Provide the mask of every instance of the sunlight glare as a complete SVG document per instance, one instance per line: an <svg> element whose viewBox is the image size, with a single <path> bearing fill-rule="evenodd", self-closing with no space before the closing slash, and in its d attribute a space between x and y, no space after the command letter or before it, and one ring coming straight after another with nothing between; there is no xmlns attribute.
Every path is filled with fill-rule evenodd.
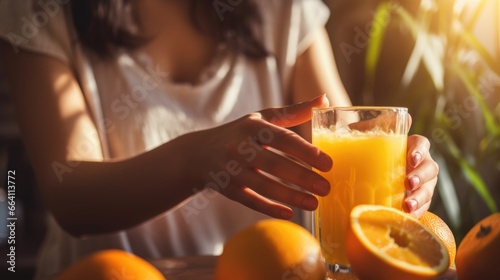
<svg viewBox="0 0 500 280"><path fill-rule="evenodd" d="M484 0L456 0L455 3L454 8L454 12L455 14L459 14L467 7L476 7L479 3L480 2Z"/></svg>

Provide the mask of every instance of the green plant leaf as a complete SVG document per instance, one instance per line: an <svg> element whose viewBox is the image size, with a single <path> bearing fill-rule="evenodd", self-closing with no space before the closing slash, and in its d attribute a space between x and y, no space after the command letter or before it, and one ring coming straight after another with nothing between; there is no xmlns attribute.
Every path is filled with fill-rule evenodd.
<svg viewBox="0 0 500 280"><path fill-rule="evenodd" d="M462 29L464 30L461 30L461 38L473 48L473 50L477 52L484 60L488 66L493 71L498 75L500 75L500 63L498 59L494 59L493 57L480 41L479 41L475 35L466 29Z"/></svg>
<svg viewBox="0 0 500 280"><path fill-rule="evenodd" d="M483 160L488 157L490 157L493 155L498 155L498 151L500 150L500 135L495 135L493 136L489 135L485 135L481 140L479 144L479 148L477 157L479 160Z"/></svg>
<svg viewBox="0 0 500 280"><path fill-rule="evenodd" d="M409 30L416 42L412 54L416 52L415 56L417 61L420 57L430 76L437 91L442 91L444 87L444 67L442 58L444 53L444 44L440 44L441 36L431 36L427 29L425 22L423 24L414 19L410 13L405 9L400 6L395 10L401 18L403 23ZM412 61L412 63L407 65L404 76L403 86L407 85L413 78L416 72L416 61Z"/></svg>
<svg viewBox="0 0 500 280"><path fill-rule="evenodd" d="M461 217L460 204L457 197L454 184L449 171L447 165L446 161L441 154L435 152L432 156L436 162L439 166L438 183L437 189L443 199L442 200L443 205L448 216L450 220L452 228L456 229L461 227Z"/></svg>
<svg viewBox="0 0 500 280"><path fill-rule="evenodd" d="M376 70L383 44L384 37L388 24L390 20L390 15L392 7L392 2L381 2L376 9L373 17L373 21L377 23L370 31L370 38L369 43L367 49L365 61L365 94L370 94L371 90L373 89ZM364 99L367 100L366 96Z"/></svg>
<svg viewBox="0 0 500 280"><path fill-rule="evenodd" d="M445 141L437 146L435 159L440 161L441 171L439 175L439 193L447 200L442 202L455 228L459 228L462 220L455 188L460 180L465 180L473 191L477 193L491 212L497 212L498 208L495 201L485 182L486 178L481 177L480 170L485 159L492 160L486 153L495 153L500 140L500 116L496 116L495 109L490 109L485 93L487 89L482 88L480 84L482 74L495 72L500 77L500 61L496 61L474 34L477 22L484 9L484 4L473 6L465 3L461 10L453 7L460 1L450 0L444 3L437 0L421 1L417 11L409 11L398 2L388 0L378 5L373 18L379 23L378 29L372 30L365 60L366 84L363 98L371 94L379 67L384 41L391 18L384 16L386 12L396 16L391 19L407 30L414 42L413 48L404 69L403 77L399 82L402 87L412 86L409 92L415 92L418 87L431 94L423 98L429 98L429 103L421 102L422 95L409 97L404 102L415 102L415 104L432 104L431 108L419 108L415 115L422 119L416 120L413 129L421 130L423 135L429 135L432 131L433 124L443 125L446 136ZM471 132L463 130L445 130L450 121L447 117L452 103L462 96L471 97L478 102L473 117L483 117L472 121L484 121L485 130L478 138L482 139L479 149L474 141L460 141ZM481 63L476 65L483 68L470 69L467 59L471 53L473 58ZM453 176L452 172L461 172L462 176ZM428 75L421 75L423 69Z"/></svg>
<svg viewBox="0 0 500 280"><path fill-rule="evenodd" d="M466 24L466 30L470 32L472 32L473 29L476 25L478 20L482 14L483 11L488 1L481 0L483 1L478 1L477 5L473 10L473 12L470 18ZM464 6L467 7L467 4Z"/></svg>
<svg viewBox="0 0 500 280"><path fill-rule="evenodd" d="M483 200L487 206L489 210L493 213L498 212L497 206L488 188L484 182L481 177L471 164L463 157L460 151L453 140L448 133L445 138L446 140L446 146L449 152L453 157L456 161L456 162L460 167L464 175L467 180L480 196Z"/></svg>
<svg viewBox="0 0 500 280"><path fill-rule="evenodd" d="M467 74L466 69L465 71L464 66L456 64L452 67L453 70L465 86L470 94L473 96L478 103L482 113L485 123L487 130L490 134L496 135L500 135L500 127L495 122L494 115L490 111L484 99L483 95L479 89L478 90L477 84L471 76Z"/></svg>

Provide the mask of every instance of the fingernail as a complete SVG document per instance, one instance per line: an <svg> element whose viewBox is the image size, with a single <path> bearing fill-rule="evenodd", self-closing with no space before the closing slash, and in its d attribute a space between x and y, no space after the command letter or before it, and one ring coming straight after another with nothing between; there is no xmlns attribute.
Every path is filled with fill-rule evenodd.
<svg viewBox="0 0 500 280"><path fill-rule="evenodd" d="M323 180L319 180L313 184L313 189L314 189L316 194L321 195L326 195L328 194L330 190L330 186L328 182Z"/></svg>
<svg viewBox="0 0 500 280"><path fill-rule="evenodd" d="M410 199L405 201L406 207L407 212L410 213L411 213L417 209L417 205L418 205L417 201L413 199Z"/></svg>
<svg viewBox="0 0 500 280"><path fill-rule="evenodd" d="M303 201L303 208L306 210L312 210L316 209L317 205L317 200L315 198L311 197L306 197Z"/></svg>
<svg viewBox="0 0 500 280"><path fill-rule="evenodd" d="M331 159L328 155L322 153L319 158L318 161L318 167L323 171L327 171L332 168L333 163Z"/></svg>
<svg viewBox="0 0 500 280"><path fill-rule="evenodd" d="M281 217L284 219L291 219L293 216L293 212L285 210L282 210L281 213Z"/></svg>
<svg viewBox="0 0 500 280"><path fill-rule="evenodd" d="M415 152L412 157L412 160L413 166L417 166L420 162L422 158L422 156L419 152Z"/></svg>
<svg viewBox="0 0 500 280"><path fill-rule="evenodd" d="M413 176L409 178L409 181L411 189L412 190L416 189L419 185L420 180L418 176Z"/></svg>

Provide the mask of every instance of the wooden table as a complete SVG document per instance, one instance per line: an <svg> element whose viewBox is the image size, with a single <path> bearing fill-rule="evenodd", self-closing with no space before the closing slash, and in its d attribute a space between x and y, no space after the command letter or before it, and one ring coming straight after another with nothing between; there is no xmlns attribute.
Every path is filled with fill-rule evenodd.
<svg viewBox="0 0 500 280"><path fill-rule="evenodd" d="M217 258L213 256L192 256L194 257L172 258L157 260L152 260L151 263L155 266L166 276L167 280L214 280L214 270ZM456 280L456 270L450 269L441 277L437 280Z"/></svg>

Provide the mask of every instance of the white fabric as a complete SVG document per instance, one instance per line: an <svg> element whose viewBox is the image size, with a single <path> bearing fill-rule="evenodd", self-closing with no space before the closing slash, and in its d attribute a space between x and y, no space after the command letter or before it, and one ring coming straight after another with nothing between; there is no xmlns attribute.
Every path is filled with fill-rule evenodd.
<svg viewBox="0 0 500 280"><path fill-rule="evenodd" d="M24 0L2 0L0 4L0 38L10 42L14 49L24 49L53 57L67 64L75 71L99 131L106 158L126 158L149 150L178 136L192 131L209 128L228 122L244 115L267 107L284 105L290 99L288 95L292 69L297 57L309 46L312 32L326 23L330 11L319 0L257 0L263 19L263 41L266 47L273 55L263 60L253 61L241 55L235 55L223 48L216 54L211 67L207 68L200 83L196 85L176 84L169 81L166 73L161 72L145 54L121 53L115 61L103 61L88 53L82 51L72 37L65 10L68 0L48 0L40 4L36 1ZM76 260L93 251L106 248L121 248L145 258L155 258L186 255L219 254L226 238L238 230L266 216L249 209L214 192L204 191L193 196L184 203L154 219L134 228L116 233L77 239L64 232L50 216L48 220L48 232L40 253L38 268L38 278L57 273Z"/></svg>

